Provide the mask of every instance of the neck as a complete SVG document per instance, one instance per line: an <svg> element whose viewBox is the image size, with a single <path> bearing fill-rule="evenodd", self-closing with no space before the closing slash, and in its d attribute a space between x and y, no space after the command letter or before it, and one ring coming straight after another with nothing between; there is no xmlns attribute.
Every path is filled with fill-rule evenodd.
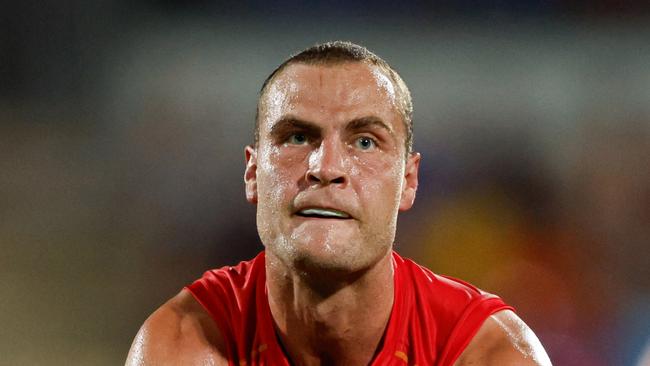
<svg viewBox="0 0 650 366"><path fill-rule="evenodd" d="M294 365L322 365L326 364L367 365L371 362L378 348L387 325L393 305L394 293L393 271L390 251L375 264L363 272L342 276L331 276L321 273L317 275L301 273L285 266L277 257L267 250L266 259L267 285L270 308L281 344Z"/></svg>

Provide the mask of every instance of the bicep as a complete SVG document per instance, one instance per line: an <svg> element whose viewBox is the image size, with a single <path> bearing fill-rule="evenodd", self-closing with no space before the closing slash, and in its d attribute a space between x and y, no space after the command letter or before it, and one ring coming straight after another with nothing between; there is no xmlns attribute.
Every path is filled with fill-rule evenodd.
<svg viewBox="0 0 650 366"><path fill-rule="evenodd" d="M551 362L539 340L532 330L513 312L508 309L494 314L487 319L456 362L455 366L470 365L515 365L550 366Z"/></svg>

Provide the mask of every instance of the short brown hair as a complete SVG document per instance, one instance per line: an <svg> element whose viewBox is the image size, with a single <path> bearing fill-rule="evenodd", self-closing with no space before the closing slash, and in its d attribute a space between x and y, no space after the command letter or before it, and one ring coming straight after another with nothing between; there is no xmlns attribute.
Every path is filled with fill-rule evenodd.
<svg viewBox="0 0 650 366"><path fill-rule="evenodd" d="M298 63L310 65L333 65L348 62L365 62L378 67L389 76L397 91L397 108L401 115L406 128L406 135L405 146L407 155L412 151L412 115L413 109L411 96L407 86L400 76L388 63L365 47L347 41L333 41L312 46L290 57L275 69L265 80L260 90L255 121L255 145L259 140L259 121L263 100L269 86L280 73L289 65Z"/></svg>

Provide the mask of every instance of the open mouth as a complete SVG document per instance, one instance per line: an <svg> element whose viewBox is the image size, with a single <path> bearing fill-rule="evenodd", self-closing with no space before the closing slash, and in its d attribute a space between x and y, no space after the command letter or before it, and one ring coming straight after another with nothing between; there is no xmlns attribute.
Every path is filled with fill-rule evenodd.
<svg viewBox="0 0 650 366"><path fill-rule="evenodd" d="M342 211L337 210L333 209L319 208L308 208L297 211L296 215L303 217L315 218L334 219L350 219L351 217L350 215Z"/></svg>

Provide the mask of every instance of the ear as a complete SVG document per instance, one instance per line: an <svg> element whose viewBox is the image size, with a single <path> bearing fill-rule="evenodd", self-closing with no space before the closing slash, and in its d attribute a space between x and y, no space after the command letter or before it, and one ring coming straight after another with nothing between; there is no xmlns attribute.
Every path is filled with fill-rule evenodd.
<svg viewBox="0 0 650 366"><path fill-rule="evenodd" d="M258 196L257 191L257 177L256 173L257 167L257 151L253 146L249 145L245 147L245 153L246 165L244 177L246 197L247 201L253 204L257 203Z"/></svg>
<svg viewBox="0 0 650 366"><path fill-rule="evenodd" d="M401 211L405 211L411 208L414 202L418 185L418 174L421 157L419 153L410 153L407 159L405 168L404 177L399 209Z"/></svg>

